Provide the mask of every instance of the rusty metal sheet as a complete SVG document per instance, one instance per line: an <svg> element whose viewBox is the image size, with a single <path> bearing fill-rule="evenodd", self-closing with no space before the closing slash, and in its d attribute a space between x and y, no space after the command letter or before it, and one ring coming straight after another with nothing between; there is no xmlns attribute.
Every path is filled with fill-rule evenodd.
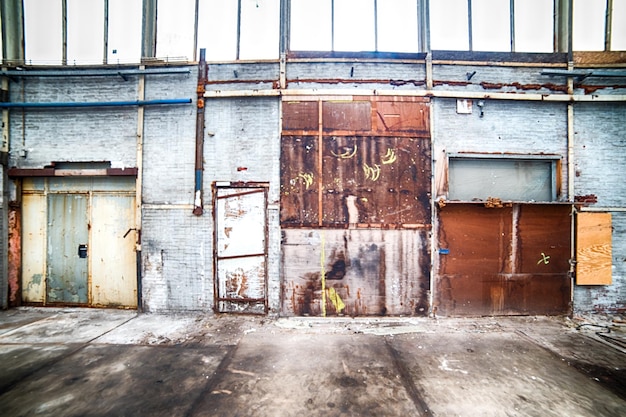
<svg viewBox="0 0 626 417"><path fill-rule="evenodd" d="M517 205L501 208L487 208L480 205L456 204L446 206L439 210L438 245L439 260L435 286L435 302L438 313L446 315L504 315L527 314L565 314L570 310L569 245L570 234L569 217L570 206L548 205Z"/></svg>
<svg viewBox="0 0 626 417"><path fill-rule="evenodd" d="M282 312L288 315L336 316L341 315L355 316L370 315L426 315L428 311L428 300L430 269L429 232L421 230L317 230L287 229L283 232L282 255L283 283L282 288Z"/></svg>
<svg viewBox="0 0 626 417"><path fill-rule="evenodd" d="M340 130L347 131L371 131L371 105L370 101L348 101L344 102L326 101L322 105L322 111L323 127L324 131Z"/></svg>
<svg viewBox="0 0 626 417"><path fill-rule="evenodd" d="M417 134L429 136L429 107L427 103L419 102L395 101L379 101L375 103L375 110L377 117L376 129L380 132L412 132Z"/></svg>
<svg viewBox="0 0 626 417"><path fill-rule="evenodd" d="M430 225L430 198L431 154L428 140L419 138L327 136L323 138L322 160L319 164L317 137L294 137L284 136L282 144L281 169L282 180L281 191L281 224L286 225L319 225L335 227L346 227L351 224L382 226ZM319 207L321 201L321 215Z"/></svg>
<svg viewBox="0 0 626 417"><path fill-rule="evenodd" d="M283 101L282 105L283 123L282 130L302 130L317 131L319 127L319 105L317 101L305 101L299 102L287 101Z"/></svg>
<svg viewBox="0 0 626 417"><path fill-rule="evenodd" d="M267 198L267 187L218 187L214 189L215 201L215 298L217 310L221 312L233 312L262 314L267 311L267 275L266 271L267 257L267 218L266 214Z"/></svg>
<svg viewBox="0 0 626 417"><path fill-rule="evenodd" d="M282 226L316 226L319 222L318 216L319 212L319 183L320 179L319 170L318 142L317 137L311 136L295 137L283 136L281 142L281 208L280 217Z"/></svg>

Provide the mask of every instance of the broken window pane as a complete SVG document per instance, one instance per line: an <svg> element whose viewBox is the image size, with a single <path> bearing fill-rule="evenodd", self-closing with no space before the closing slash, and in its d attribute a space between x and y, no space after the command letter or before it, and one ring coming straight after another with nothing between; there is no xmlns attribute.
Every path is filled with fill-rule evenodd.
<svg viewBox="0 0 626 417"><path fill-rule="evenodd" d="M606 0L574 0L573 5L573 49L577 51L600 51L604 50L605 31L605 22Z"/></svg>
<svg viewBox="0 0 626 417"><path fill-rule="evenodd" d="M60 64L62 61L63 40L62 29L62 18L61 1L37 0L24 0L25 40L25 58L29 64L42 65Z"/></svg>
<svg viewBox="0 0 626 417"><path fill-rule="evenodd" d="M616 51L626 51L626 0L613 0L611 41L611 50Z"/></svg>
<svg viewBox="0 0 626 417"><path fill-rule="evenodd" d="M378 51L399 52L418 52L418 18L417 4L415 0L390 0L380 1L377 2L377 41Z"/></svg>
<svg viewBox="0 0 626 417"><path fill-rule="evenodd" d="M516 0L514 6L515 42L515 52L542 52L546 53L553 52L553 34L554 30L553 13L553 2L542 0Z"/></svg>
<svg viewBox="0 0 626 417"><path fill-rule="evenodd" d="M334 0L334 50L339 51L375 51L375 27L374 0Z"/></svg>
<svg viewBox="0 0 626 417"><path fill-rule="evenodd" d="M141 58L142 0L109 0L109 14L107 63L113 64L122 63L139 63Z"/></svg>
<svg viewBox="0 0 626 417"><path fill-rule="evenodd" d="M68 65L93 64L103 63L104 36L104 4L103 0L67 0L67 61Z"/></svg>
<svg viewBox="0 0 626 417"><path fill-rule="evenodd" d="M449 199L465 201L486 200L491 197L507 201L556 201L556 195L555 172L556 160L547 159L479 158L454 157L449 159Z"/></svg>
<svg viewBox="0 0 626 417"><path fill-rule="evenodd" d="M224 61L236 59L237 43L237 26L238 4L237 0L202 0L199 6L198 29L198 48L202 48L206 49L206 59L210 61Z"/></svg>
<svg viewBox="0 0 626 417"><path fill-rule="evenodd" d="M511 47L510 42L510 21L509 0L472 0L472 50L477 51L510 51Z"/></svg>
<svg viewBox="0 0 626 417"><path fill-rule="evenodd" d="M157 57L179 60L191 60L193 56L194 40L195 12L195 0L159 0L157 3L157 32L156 53Z"/></svg>
<svg viewBox="0 0 626 417"><path fill-rule="evenodd" d="M328 51L332 50L332 17L331 0L292 0L291 7L290 44L290 50L311 51Z"/></svg>
<svg viewBox="0 0 626 417"><path fill-rule="evenodd" d="M280 10L279 5L279 0L241 0L240 52L240 59L274 59L278 57L279 47Z"/></svg>
<svg viewBox="0 0 626 417"><path fill-rule="evenodd" d="M436 50L469 50L468 10L468 4L467 0L437 0L430 2L430 29L431 49Z"/></svg>

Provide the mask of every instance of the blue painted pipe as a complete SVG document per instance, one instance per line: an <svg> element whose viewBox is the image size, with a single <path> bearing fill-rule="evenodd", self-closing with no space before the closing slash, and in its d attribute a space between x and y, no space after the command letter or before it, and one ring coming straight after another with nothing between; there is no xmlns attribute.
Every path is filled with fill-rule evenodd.
<svg viewBox="0 0 626 417"><path fill-rule="evenodd" d="M150 100L121 101L103 102L0 102L0 108L66 108L89 107L111 107L134 106L166 105L179 104L188 104L192 102L192 99L188 98L189 99L172 99Z"/></svg>

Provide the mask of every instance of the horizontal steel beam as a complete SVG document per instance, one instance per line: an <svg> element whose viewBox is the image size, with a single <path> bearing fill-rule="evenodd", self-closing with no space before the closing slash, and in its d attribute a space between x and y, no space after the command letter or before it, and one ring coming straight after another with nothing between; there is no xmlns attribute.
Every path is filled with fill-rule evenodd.
<svg viewBox="0 0 626 417"><path fill-rule="evenodd" d="M145 75L183 74L190 74L191 68L157 68L135 69L103 68L101 69L84 70L80 69L69 70L63 69L37 70L17 69L0 71L0 75L12 77L71 77L94 76L116 76Z"/></svg>
<svg viewBox="0 0 626 417"><path fill-rule="evenodd" d="M549 94L539 94L535 93L523 94L496 92L489 93L485 92L441 90L380 90L362 89L358 90L344 89L298 89L288 90L269 89L265 90L214 90L205 92L204 97L209 98L260 97L286 97L309 96L383 96L448 98L469 99L482 99L555 102L621 102L626 101L626 95L622 94L608 95Z"/></svg>
<svg viewBox="0 0 626 417"><path fill-rule="evenodd" d="M165 105L182 104L188 104L192 102L192 99L188 98L189 99L173 99L151 100L120 101L104 102L0 102L0 108L68 108L101 107L112 107L135 106Z"/></svg>

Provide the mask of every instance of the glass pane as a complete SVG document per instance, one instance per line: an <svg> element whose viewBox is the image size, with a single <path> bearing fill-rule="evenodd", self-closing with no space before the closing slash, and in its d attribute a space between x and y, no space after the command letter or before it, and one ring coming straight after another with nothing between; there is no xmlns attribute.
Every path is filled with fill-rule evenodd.
<svg viewBox="0 0 626 417"><path fill-rule="evenodd" d="M332 33L331 0L292 0L291 4L290 49L296 51L328 51L332 50Z"/></svg>
<svg viewBox="0 0 626 417"><path fill-rule="evenodd" d="M449 199L454 200L468 201L479 200L485 200L490 197L497 198L507 201L552 201L556 198L554 191L552 166L554 162L550 160L495 159L489 158L451 158L449 168Z"/></svg>
<svg viewBox="0 0 626 417"><path fill-rule="evenodd" d="M198 24L198 48L206 48L206 59L209 61L223 61L236 59L237 38L237 18L238 4L237 0L200 0Z"/></svg>
<svg viewBox="0 0 626 417"><path fill-rule="evenodd" d="M430 22L431 50L469 50L468 15L467 0L430 0Z"/></svg>
<svg viewBox="0 0 626 417"><path fill-rule="evenodd" d="M193 56L194 40L195 10L195 0L159 0L157 3L157 38L156 53L157 57L178 60L192 60Z"/></svg>
<svg viewBox="0 0 626 417"><path fill-rule="evenodd" d="M554 31L553 12L553 2L544 0L515 0L515 51L520 52L553 52L553 35Z"/></svg>
<svg viewBox="0 0 626 417"><path fill-rule="evenodd" d="M241 0L240 55L240 59L277 59L279 54L280 12L279 0Z"/></svg>
<svg viewBox="0 0 626 417"><path fill-rule="evenodd" d="M599 51L604 50L604 36L605 20L606 0L574 0L573 5L573 49L577 51Z"/></svg>
<svg viewBox="0 0 626 417"><path fill-rule="evenodd" d="M418 22L417 17L418 13L416 0L379 0L377 3L378 27L378 51L404 52L418 52Z"/></svg>
<svg viewBox="0 0 626 417"><path fill-rule="evenodd" d="M69 65L92 64L103 64L104 37L104 4L103 0L67 0L67 62Z"/></svg>
<svg viewBox="0 0 626 417"><path fill-rule="evenodd" d="M334 50L339 51L375 51L375 31L374 0L335 0L334 23Z"/></svg>
<svg viewBox="0 0 626 417"><path fill-rule="evenodd" d="M510 42L510 19L509 0L472 0L472 7L473 51L510 51L511 47Z"/></svg>
<svg viewBox="0 0 626 417"><path fill-rule="evenodd" d="M613 0L612 23L611 50L618 51L626 51L626 0Z"/></svg>
<svg viewBox="0 0 626 417"><path fill-rule="evenodd" d="M42 65L61 64L62 60L62 47L63 43L62 34L62 22L61 1L39 0L24 0L25 40L25 58L29 64Z"/></svg>
<svg viewBox="0 0 626 417"><path fill-rule="evenodd" d="M141 56L142 7L142 0L109 0L109 30L108 41L107 62L112 64L121 63L139 63Z"/></svg>

